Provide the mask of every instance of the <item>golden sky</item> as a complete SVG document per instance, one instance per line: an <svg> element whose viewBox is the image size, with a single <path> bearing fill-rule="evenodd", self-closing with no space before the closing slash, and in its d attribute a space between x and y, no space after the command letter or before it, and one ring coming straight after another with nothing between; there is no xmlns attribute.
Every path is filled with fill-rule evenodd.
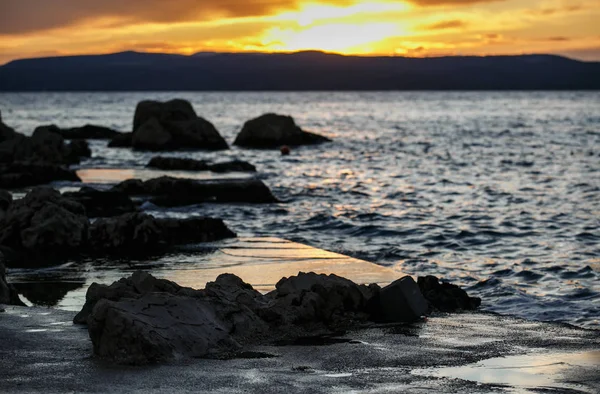
<svg viewBox="0 0 600 394"><path fill-rule="evenodd" d="M600 60L600 0L409 0L395 1L329 0L323 1L301 0L0 0L0 65L16 58L77 54L108 53L129 50L190 54L202 51L234 52L247 51L273 52L278 51L319 50L346 54L419 56L554 53L587 60Z"/></svg>

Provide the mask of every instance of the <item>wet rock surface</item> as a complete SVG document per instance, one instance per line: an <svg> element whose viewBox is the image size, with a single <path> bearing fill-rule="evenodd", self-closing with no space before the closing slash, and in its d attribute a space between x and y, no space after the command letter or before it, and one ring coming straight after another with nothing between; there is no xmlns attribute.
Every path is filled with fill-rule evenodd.
<svg viewBox="0 0 600 394"><path fill-rule="evenodd" d="M199 149L212 150L228 149L228 145L216 129L213 124L197 115L189 102L179 99L175 99L166 102L150 101L142 101L137 105L134 117L133 132L130 145L135 149L155 151L186 150L195 150ZM110 146L116 146L112 142ZM119 141L126 142L125 139Z"/></svg>
<svg viewBox="0 0 600 394"><path fill-rule="evenodd" d="M199 217L195 217L183 219L157 218L143 213L130 213L115 217L98 219L90 225L89 240L92 253L104 255L145 255L163 252L171 246L194 243L214 241L237 236L226 227L222 220L218 219Z"/></svg>
<svg viewBox="0 0 600 394"><path fill-rule="evenodd" d="M235 275L223 274L200 290L182 287L171 281L156 278L146 272L137 271L130 277L121 279L109 286L94 284L89 288L84 306L74 319L74 323L87 324L96 354L117 363L140 364L159 362L181 357L211 357L226 353L240 351L244 346L271 343L297 343L299 338L333 334L368 322L371 314L369 301L384 290L375 285L358 285L347 279L331 274L300 273L296 276L281 279L273 292L263 295ZM387 303L387 309L391 309L404 300L389 296L378 301ZM416 321L421 316L411 313L396 321Z"/></svg>
<svg viewBox="0 0 600 394"><path fill-rule="evenodd" d="M209 171L221 173L228 172L256 172L256 167L249 163L239 160L217 163L211 163L206 161L183 158L177 158L156 156L152 158L146 167L167 170L198 171Z"/></svg>
<svg viewBox="0 0 600 394"><path fill-rule="evenodd" d="M69 192L63 193L63 196L79 203L85 207L88 217L105 217L116 216L135 211L137 210L137 206L127 194L121 192L108 190L104 191L95 189L87 186L76 192Z"/></svg>
<svg viewBox="0 0 600 394"><path fill-rule="evenodd" d="M476 310L481 304L481 299L477 297L470 297L464 290L457 286L449 283L440 282L438 278L434 276L418 277L418 285L423 295L435 309L444 312L451 312L463 310Z"/></svg>
<svg viewBox="0 0 600 394"><path fill-rule="evenodd" d="M66 168L60 165L45 163L16 162L10 163L0 163L0 188L12 189L15 188L21 188L45 184L55 181L63 181L80 182L81 180L77 175L75 171Z"/></svg>
<svg viewBox="0 0 600 394"><path fill-rule="evenodd" d="M265 149L278 148L284 145L290 146L311 145L332 141L329 139L320 135L304 131L297 125L292 117L270 113L251 120L247 121L238 135L235 140L234 145L250 148L261 148Z"/></svg>
<svg viewBox="0 0 600 394"><path fill-rule="evenodd" d="M136 179L124 181L112 188L112 190L122 192L132 196L149 196L152 203L159 206L178 206L198 204L206 202L219 203L273 203L278 202L269 189L262 181L254 179L248 180L235 180L201 181L163 176L143 182Z"/></svg>

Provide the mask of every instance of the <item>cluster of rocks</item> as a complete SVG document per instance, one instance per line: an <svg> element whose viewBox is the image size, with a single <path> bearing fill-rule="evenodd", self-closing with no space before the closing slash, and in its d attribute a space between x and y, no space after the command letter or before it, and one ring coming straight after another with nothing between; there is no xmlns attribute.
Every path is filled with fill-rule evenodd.
<svg viewBox="0 0 600 394"><path fill-rule="evenodd" d="M21 301L17 292L15 288L7 282L6 278L6 274L4 262L4 255L0 251L0 304L9 305L25 306L25 304Z"/></svg>
<svg viewBox="0 0 600 394"><path fill-rule="evenodd" d="M238 352L246 345L287 341L308 336L331 334L340 330L356 328L369 322L408 322L416 320L427 313L430 307L412 278L405 277L382 289L376 285L358 285L340 276L309 273L300 273L296 276L281 279L273 292L263 295L233 274L223 274L200 290L182 287L171 281L156 278L147 273L139 271L108 286L93 283L88 290L85 305L73 320L78 324L87 324L95 354L117 363L128 364L144 364L165 361L178 357L220 357Z"/></svg>
<svg viewBox="0 0 600 394"><path fill-rule="evenodd" d="M187 100L175 99L166 102L150 101L141 101L136 107L133 124L133 132L116 135L109 143L109 147L131 147L139 150L162 151L185 150L220 150L229 148L227 143L212 123L196 114L192 106ZM283 145L292 146L316 144L329 141L326 137L304 131L296 124L292 117L269 113L248 121L243 126L233 145L249 148L278 148Z"/></svg>
<svg viewBox="0 0 600 394"><path fill-rule="evenodd" d="M0 188L16 188L30 186L57 180L80 181L75 172L68 169L68 165L78 163L83 159L91 156L91 151L86 141L78 140L67 143L55 126L43 126L36 128L33 134L29 137L17 132L3 123L0 116Z"/></svg>
<svg viewBox="0 0 600 394"><path fill-rule="evenodd" d="M50 265L66 257L85 255L134 255L160 253L175 245L219 240L236 236L220 219L197 217L182 219L158 218L138 212L128 213L118 216L99 219L92 222L88 219L84 205L59 193L55 189L39 187L32 190L24 198L13 202L6 198L0 200L6 209L2 210L0 221L0 246L5 250L10 250L15 257L10 265L26 266L31 264L42 265Z"/></svg>

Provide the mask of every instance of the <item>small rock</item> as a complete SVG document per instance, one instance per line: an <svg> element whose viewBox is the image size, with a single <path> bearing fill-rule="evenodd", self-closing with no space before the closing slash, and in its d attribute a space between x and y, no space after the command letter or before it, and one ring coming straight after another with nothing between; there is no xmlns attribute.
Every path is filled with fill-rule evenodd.
<svg viewBox="0 0 600 394"><path fill-rule="evenodd" d="M452 312L462 310L475 310L481 305L481 299L477 297L470 297L464 290L457 286L449 283L440 283L438 278L432 276L418 277L418 285L423 295L431 304L435 308L443 312Z"/></svg>
<svg viewBox="0 0 600 394"><path fill-rule="evenodd" d="M107 217L120 215L131 212L135 212L137 208L135 204L127 194L122 192L112 190L102 191L89 187L85 186L76 192L67 192L62 195L81 204L85 207L88 217Z"/></svg>

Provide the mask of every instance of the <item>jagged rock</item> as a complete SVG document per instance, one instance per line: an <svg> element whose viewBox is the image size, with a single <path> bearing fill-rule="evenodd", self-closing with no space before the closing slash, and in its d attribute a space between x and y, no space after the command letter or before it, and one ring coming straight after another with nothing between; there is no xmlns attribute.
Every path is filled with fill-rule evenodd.
<svg viewBox="0 0 600 394"><path fill-rule="evenodd" d="M13 200L12 194L5 190L1 190L0 188L0 211L6 211L9 207L11 204Z"/></svg>
<svg viewBox="0 0 600 394"><path fill-rule="evenodd" d="M159 219L149 215L140 213L130 213L116 217L99 219L92 223L89 233L89 239L91 250L100 254L137 255L144 255L162 252L171 246L185 244L220 240L225 238L236 237L234 233L226 227L222 220L202 217L183 219Z"/></svg>
<svg viewBox="0 0 600 394"><path fill-rule="evenodd" d="M79 252L85 245L87 240L88 222L83 206L69 199L62 197L55 189L45 188L35 188L22 199L14 201L7 210L5 216L0 222L0 245L34 256L46 258L69 255Z"/></svg>
<svg viewBox="0 0 600 394"><path fill-rule="evenodd" d="M376 321L387 322L409 322L414 321L427 314L429 309L427 300L424 298L417 284L411 276L405 276L376 292L376 295L370 299L368 308L372 319Z"/></svg>
<svg viewBox="0 0 600 394"><path fill-rule="evenodd" d="M201 181L163 176L143 182L136 180L127 180L115 186L112 190L121 191L129 195L146 196L152 196L151 201L154 205L165 206L177 206L197 204L205 202L222 203L269 203L278 202L269 189L262 181L253 179L249 180L235 180Z"/></svg>
<svg viewBox="0 0 600 394"><path fill-rule="evenodd" d="M443 312L452 312L460 310L475 310L481 305L481 299L477 297L470 297L464 290L457 286L449 283L440 283L438 278L434 276L418 277L418 285L425 298L430 302L433 307Z"/></svg>
<svg viewBox="0 0 600 394"><path fill-rule="evenodd" d="M20 299L17 292L14 287L7 282L6 276L6 272L4 264L4 256L0 251L0 304L10 305L25 306L25 305Z"/></svg>
<svg viewBox="0 0 600 394"><path fill-rule="evenodd" d="M74 140L69 144L67 146L69 159L68 157L69 162L75 163L79 162L83 158L88 158L92 156L92 152L87 141L85 140Z"/></svg>
<svg viewBox="0 0 600 394"><path fill-rule="evenodd" d="M18 134L15 130L3 123L1 117L0 119L0 143L5 142L3 141L9 140L13 138Z"/></svg>
<svg viewBox="0 0 600 394"><path fill-rule="evenodd" d="M131 147L132 143L133 133L121 133L121 135L115 137L109 142L108 147Z"/></svg>
<svg viewBox="0 0 600 394"><path fill-rule="evenodd" d="M297 125L292 117L269 113L248 121L244 125L241 131L235 139L234 145L250 148L262 148L266 149L273 148L278 148L284 145L291 146L319 144L319 143L331 141L330 139L320 135L304 131Z"/></svg>
<svg viewBox="0 0 600 394"><path fill-rule="evenodd" d="M180 99L176 99L167 102L145 101L138 103L134 117L134 126L131 144L134 149L157 151L207 149L212 150L228 149L228 145L216 129L213 124L206 120L197 116L190 103Z"/></svg>
<svg viewBox="0 0 600 394"><path fill-rule="evenodd" d="M121 136L122 133L112 129L106 127L95 125L86 124L86 125L80 127L76 127L65 129L59 129L59 132L64 139L76 140L81 139L113 139Z"/></svg>
<svg viewBox="0 0 600 394"><path fill-rule="evenodd" d="M0 164L0 188L12 189L13 188L20 188L44 184L60 180L76 182L80 182L81 180L74 171L66 169L62 166L53 164L43 163L13 162L14 163Z"/></svg>
<svg viewBox="0 0 600 394"><path fill-rule="evenodd" d="M379 294L380 289L377 285L363 286L334 275L318 275L314 273L300 273L296 276L282 279L271 293L263 295L234 275L222 274L202 290L185 288L167 280L155 278L148 273L136 272L130 277L122 279L109 286L94 284L88 290L84 306L73 322L87 325L95 354L118 363L133 364L144 364L169 360L178 357L211 357L238 350L244 345L288 341L317 334L330 334L340 329L356 327L369 319L368 302ZM388 299L391 306L398 300Z"/></svg>
<svg viewBox="0 0 600 394"><path fill-rule="evenodd" d="M89 187L85 186L76 192L67 192L62 195L81 204L85 207L88 217L105 217L121 215L127 213L137 211L137 206L126 193L110 190L106 191L102 191Z"/></svg>
<svg viewBox="0 0 600 394"><path fill-rule="evenodd" d="M209 163L205 161L183 158L175 158L158 156L152 158L146 167L167 170L194 171L209 171L221 173L226 172L256 172L256 167L244 161L236 160L218 163Z"/></svg>

